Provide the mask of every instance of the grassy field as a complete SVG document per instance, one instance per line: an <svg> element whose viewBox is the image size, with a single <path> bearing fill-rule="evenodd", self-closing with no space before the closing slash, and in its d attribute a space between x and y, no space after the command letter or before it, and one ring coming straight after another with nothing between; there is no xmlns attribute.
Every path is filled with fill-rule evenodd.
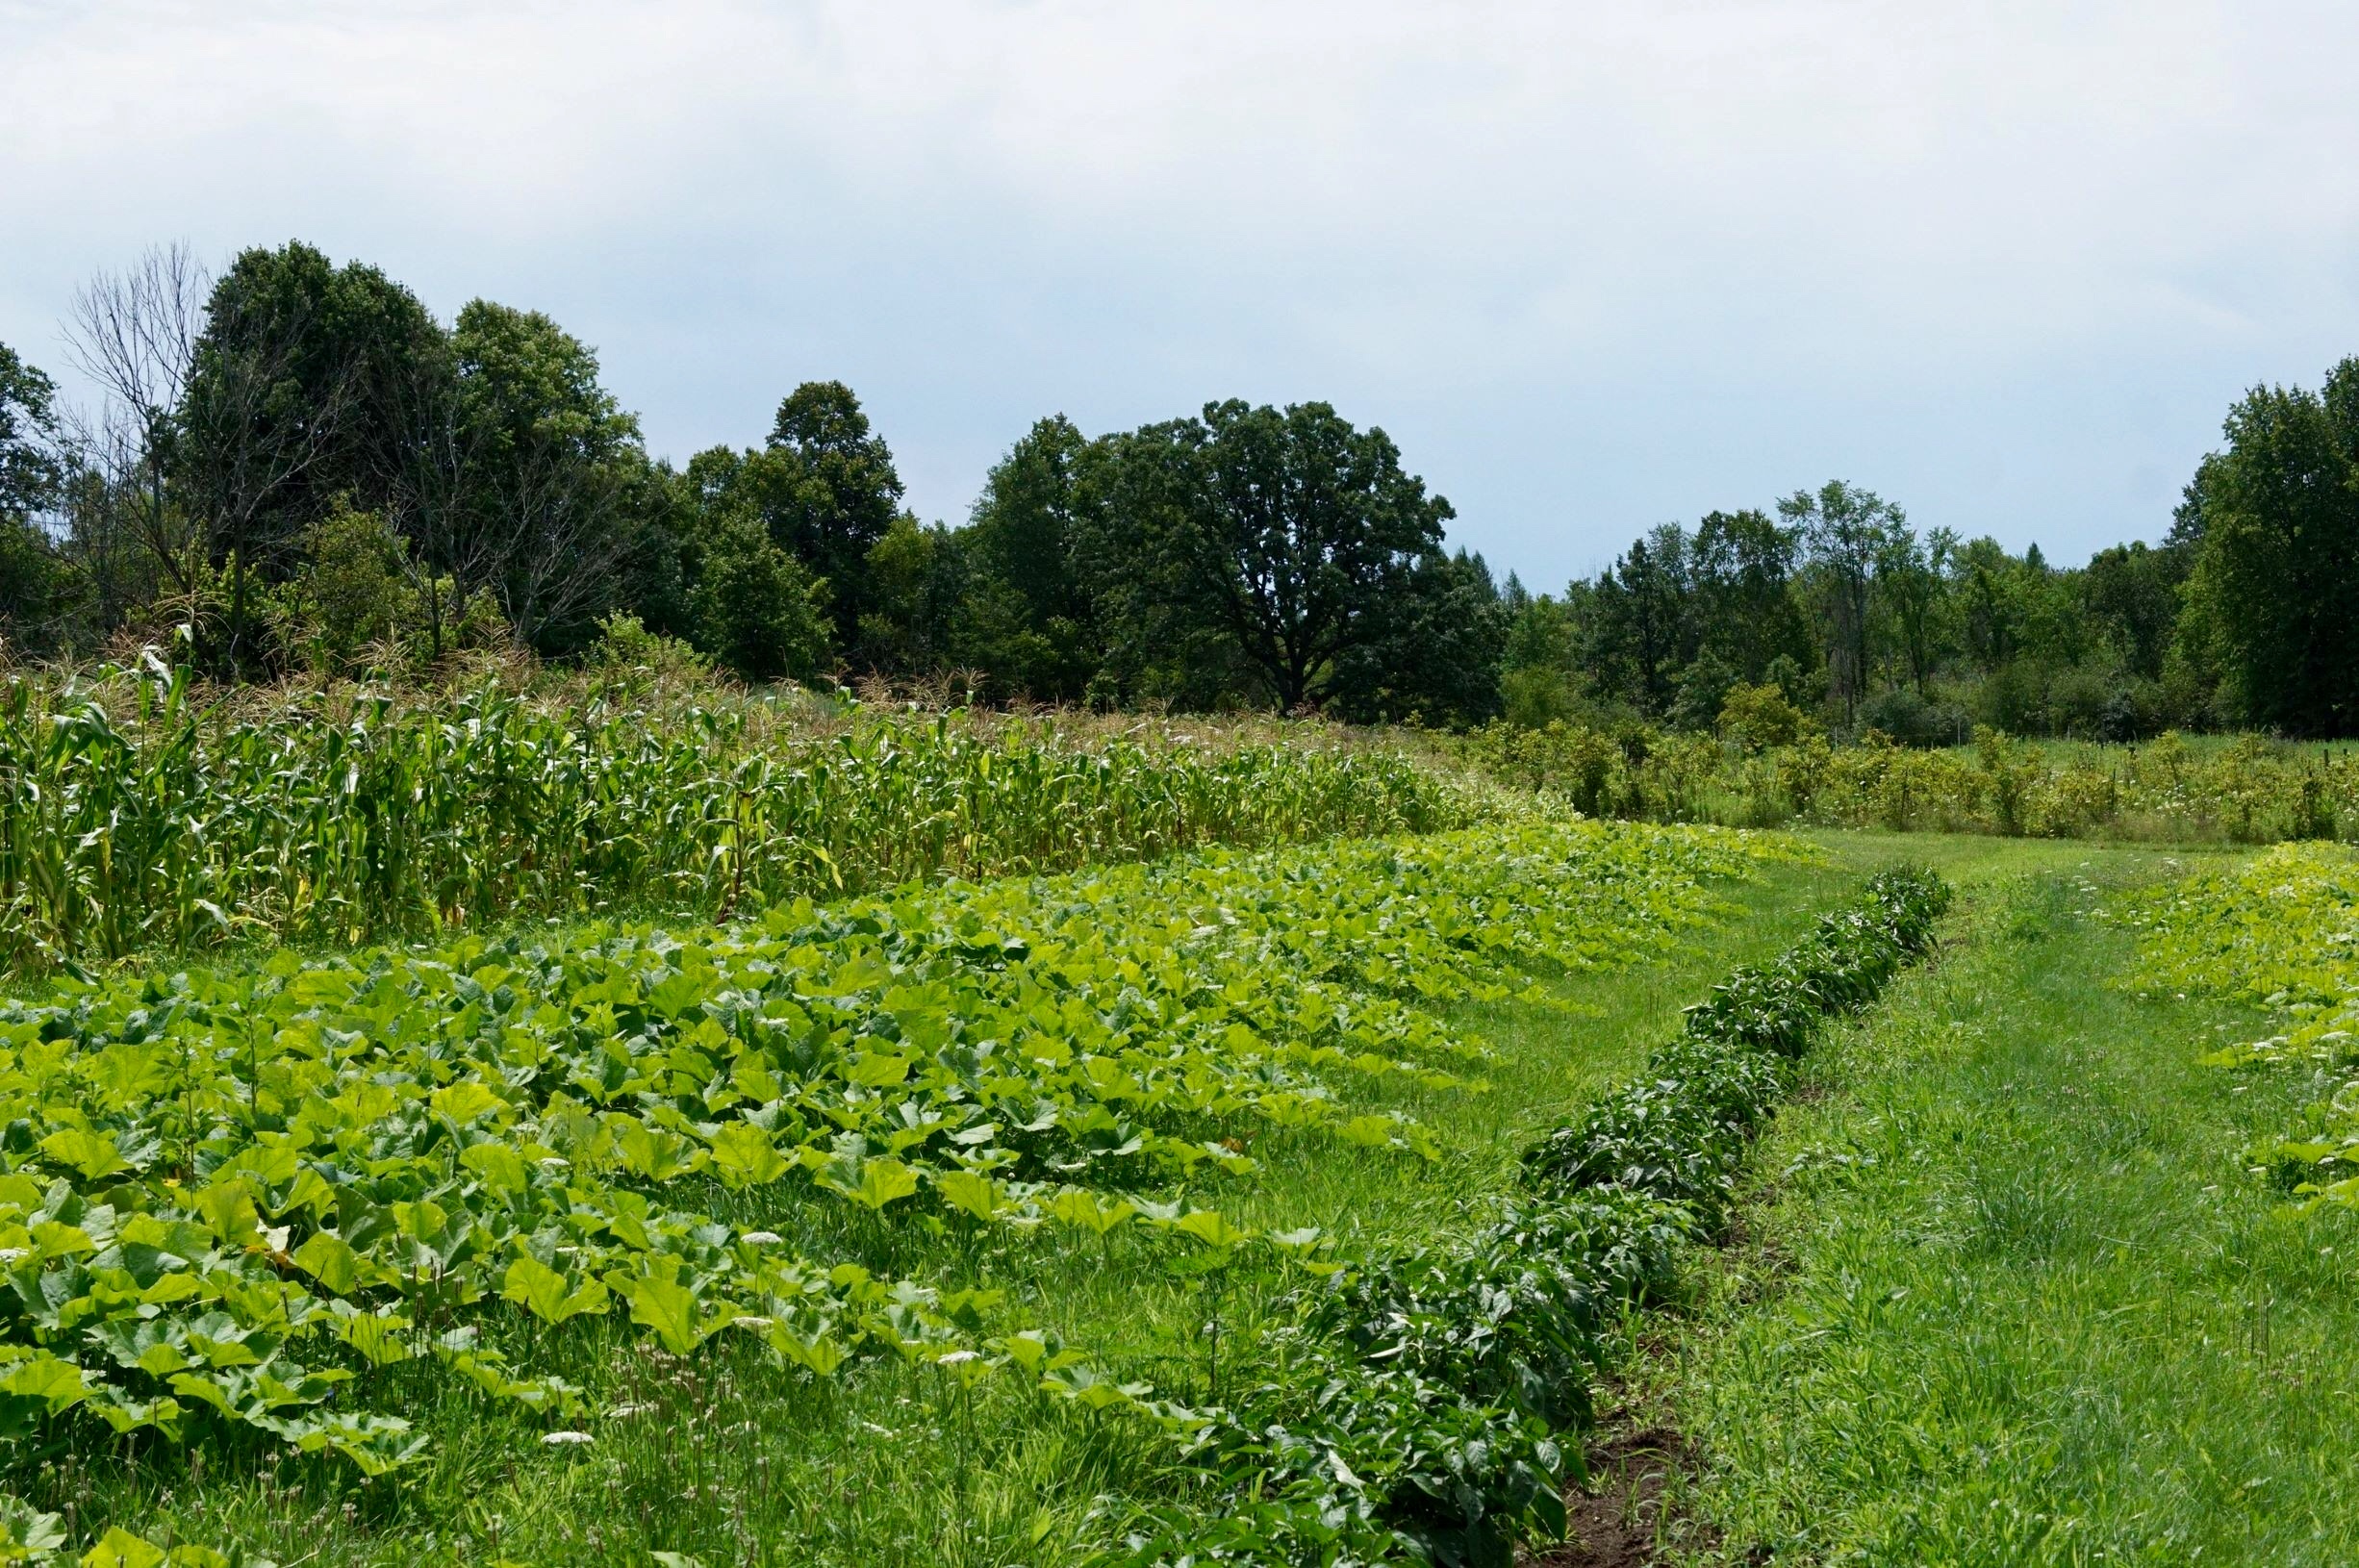
<svg viewBox="0 0 2359 1568"><path fill-rule="evenodd" d="M2307 1074L2238 1075L2198 1061L2223 1043L2270 1032L2257 1009L2176 993L2142 996L2136 941L2116 918L2125 891L2219 863L2186 853L1913 839L1966 890L1944 962L1900 981L1888 1003L1813 1062L1824 1098L1789 1110L1757 1152L1758 1191L1736 1247L1705 1261L1691 1304L1636 1371L1635 1405L1683 1431L1702 1460L1668 1512L1665 1558L1865 1563L2343 1563L2359 1556L2359 1469L2345 1416L2359 1379L2359 1241L2346 1210L2296 1214L2245 1166L2244 1150L2286 1125L2313 1086Z"/></svg>

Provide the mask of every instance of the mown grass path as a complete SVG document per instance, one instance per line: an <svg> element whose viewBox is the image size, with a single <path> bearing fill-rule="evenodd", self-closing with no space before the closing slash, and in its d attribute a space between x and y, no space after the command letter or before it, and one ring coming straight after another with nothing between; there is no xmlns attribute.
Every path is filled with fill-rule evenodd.
<svg viewBox="0 0 2359 1568"><path fill-rule="evenodd" d="M2239 1075L2197 1064L2211 1046L2263 1032L2261 1014L2218 1002L2131 997L2132 940L2100 915L2113 889L2187 870L2186 853L1910 838L1963 892L1942 960L1897 982L1881 1011L1832 1037L1810 1068L1825 1098L1789 1107L1756 1154L1762 1184L1737 1247L1708 1261L1669 1345L1638 1365L1640 1405L1675 1423L1702 1457L1671 1509L1665 1560L1768 1560L1831 1564L2340 1563L2359 1560L2359 1453L2347 1436L2359 1368L2359 1229L2347 1214L2293 1217L2238 1161L2245 1143L2281 1125L2307 1083Z"/></svg>

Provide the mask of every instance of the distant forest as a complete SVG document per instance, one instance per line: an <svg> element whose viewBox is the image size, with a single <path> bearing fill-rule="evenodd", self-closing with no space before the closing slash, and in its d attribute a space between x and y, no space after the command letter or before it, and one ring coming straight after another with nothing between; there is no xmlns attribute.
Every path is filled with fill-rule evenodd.
<svg viewBox="0 0 2359 1568"><path fill-rule="evenodd" d="M951 680L980 700L1315 711L1357 721L1713 727L1733 696L1772 689L1836 734L1952 745L1981 723L2009 732L2134 740L2171 726L2350 735L2359 714L2359 359L2338 365L2320 391L2258 387L2236 404L2158 544L2116 545L2077 568L1909 522L1901 506L1843 482L1649 532L1596 576L1537 596L1444 540L1453 508L1409 470L1390 439L1313 401L1281 409L1230 401L1132 431L1089 435L1061 416L1039 419L990 472L963 526L923 522L907 510L889 446L841 382L807 382L786 393L760 446L710 448L678 467L650 455L587 346L543 314L476 299L444 324L382 270L296 243L243 252L216 279L177 247L89 283L64 323L68 357L103 397L92 410L64 407L49 375L0 344L0 659L74 661L161 642L217 680L423 670L467 647L521 646L551 660L670 660L757 680Z"/></svg>

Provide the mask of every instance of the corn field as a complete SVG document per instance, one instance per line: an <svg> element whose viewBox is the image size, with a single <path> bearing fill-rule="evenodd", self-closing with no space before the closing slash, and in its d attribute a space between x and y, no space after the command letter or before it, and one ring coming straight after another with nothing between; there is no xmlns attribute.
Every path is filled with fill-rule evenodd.
<svg viewBox="0 0 2359 1568"><path fill-rule="evenodd" d="M334 945L445 931L507 919L636 911L721 918L791 899L884 889L914 878L1023 874L1217 845L1250 846L1464 824L1479 809L1469 793L1392 751L1317 741L1203 743L1145 724L1123 732L1050 720L860 712L824 733L791 734L747 706L598 693L557 703L491 681L444 697L415 697L380 689L299 695L259 709L205 702L181 674L157 670L88 680L19 674L0 686L0 965L20 974L259 935Z"/></svg>

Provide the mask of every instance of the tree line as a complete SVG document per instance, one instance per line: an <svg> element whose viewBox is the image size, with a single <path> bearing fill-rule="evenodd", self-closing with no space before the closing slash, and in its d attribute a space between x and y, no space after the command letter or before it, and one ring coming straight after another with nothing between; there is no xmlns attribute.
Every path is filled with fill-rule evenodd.
<svg viewBox="0 0 2359 1568"><path fill-rule="evenodd" d="M544 314L476 299L444 324L382 270L293 243L246 251L210 279L184 249L162 250L81 291L64 334L76 365L104 396L96 413L65 410L49 376L0 348L0 634L18 657L77 656L165 626L189 626L188 655L219 678L369 668L507 639L553 659L582 656L616 639L672 639L748 680L965 674L986 698L1314 709L1366 719L1479 720L1495 704L1500 598L1481 559L1443 547L1450 504L1427 491L1382 430L1357 428L1321 402L1280 409L1230 401L1130 432L1088 437L1062 417L1040 420L993 470L964 527L924 523L907 510L889 446L841 382L810 381L786 393L760 446L711 448L677 468L647 453L637 420L601 383L595 353Z"/></svg>
<svg viewBox="0 0 2359 1568"><path fill-rule="evenodd" d="M2319 389L2256 387L2230 409L2221 448L2201 460L2160 544L2130 543L2099 550L2083 567L2054 567L2036 545L2013 554L1992 538L1912 528L1901 506L1840 481L1788 496L1773 511L1712 512L1691 528L1666 523L1637 540L1606 569L1557 596L1526 597L1510 578L1511 623L1501 673L1505 712L1515 722L1643 721L1687 729L1715 724L1733 693L1770 690L1840 735L1874 730L1914 745L1958 744L1979 723L2012 734L2134 740L2170 729L2256 728L2310 737L2359 734L2359 359L2344 359Z"/></svg>
<svg viewBox="0 0 2359 1568"><path fill-rule="evenodd" d="M1597 575L1537 596L1444 541L1453 509L1408 468L1392 441L1315 402L1277 408L1231 400L1131 431L1090 435L1060 416L1038 420L991 470L961 526L923 522L908 510L890 449L846 385L813 380L787 392L758 447L716 446L676 467L647 451L637 420L602 384L596 353L544 314L476 299L444 323L382 270L298 243L243 251L216 278L178 247L96 278L75 297L63 338L99 406L67 409L50 377L0 344L0 647L13 657L78 658L185 625L184 655L219 679L430 665L454 649L504 643L557 660L679 649L751 681L956 676L980 699L1327 712L1352 721L1714 725L1734 694L1773 692L1835 730L1942 745L1984 722L2008 731L2131 738L2172 725L2345 734L2359 724L2359 620L2342 601L2359 580L2359 360L2338 366L2321 392L2258 388L2237 405L2160 544L2114 546L2075 569L1909 522L1901 507L1846 483L1650 531Z"/></svg>

